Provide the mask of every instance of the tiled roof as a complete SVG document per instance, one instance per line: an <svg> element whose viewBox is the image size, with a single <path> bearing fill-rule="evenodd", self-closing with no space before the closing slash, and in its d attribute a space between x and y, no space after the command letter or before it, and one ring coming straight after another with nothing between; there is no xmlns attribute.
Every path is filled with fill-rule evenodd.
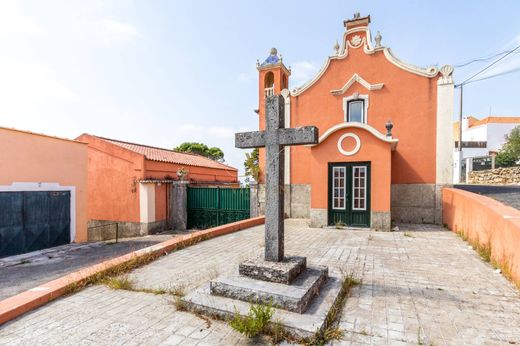
<svg viewBox="0 0 520 346"><path fill-rule="evenodd" d="M478 119L472 116L468 116L469 128L471 128L482 125L493 123L507 123L512 124L516 123L520 124L520 117L494 116L490 116L482 119ZM459 136L459 121L453 123L453 135L456 142Z"/></svg>
<svg viewBox="0 0 520 346"><path fill-rule="evenodd" d="M147 160L172 163L181 165L205 167L218 169L231 170L237 170L236 168L226 165L214 160L195 154L182 153L167 149L155 147L106 138L95 136L98 138L119 146L139 154L144 155Z"/></svg>
<svg viewBox="0 0 520 346"><path fill-rule="evenodd" d="M520 123L520 117L516 117L496 116L490 116L483 119L477 121L472 124L471 123L471 127L492 123L509 123L511 124L516 123Z"/></svg>

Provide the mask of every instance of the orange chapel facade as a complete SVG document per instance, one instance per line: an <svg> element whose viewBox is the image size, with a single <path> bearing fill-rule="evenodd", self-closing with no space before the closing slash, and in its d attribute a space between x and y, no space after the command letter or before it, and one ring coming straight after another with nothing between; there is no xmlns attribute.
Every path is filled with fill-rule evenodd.
<svg viewBox="0 0 520 346"><path fill-rule="evenodd" d="M289 90L290 69L286 67L274 47L268 58L257 66L259 71L259 128L265 129L265 96L281 94L285 101L285 126L294 128L311 125L317 126L320 134L318 145L285 147L285 211L288 217L309 218L312 226L341 225L389 230L392 222L440 223L442 219L441 200L442 187L452 184L453 158L452 116L454 99L453 66L420 68L397 59L390 48L383 46L379 32L373 39L369 28L370 16L361 17L357 13L353 19L344 21L345 29L341 45L337 43L332 54L315 77L301 87ZM265 202L265 151L260 149L259 209L263 210Z"/></svg>

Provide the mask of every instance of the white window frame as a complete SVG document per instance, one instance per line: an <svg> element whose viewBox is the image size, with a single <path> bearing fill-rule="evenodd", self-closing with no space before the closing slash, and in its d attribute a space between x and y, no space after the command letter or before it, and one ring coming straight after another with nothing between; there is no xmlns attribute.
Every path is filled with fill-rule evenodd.
<svg viewBox="0 0 520 346"><path fill-rule="evenodd" d="M347 199L346 194L346 167L344 166L335 166L333 167L332 178L332 209L335 210L346 210L347 205L346 204ZM343 208L339 207L339 208L335 207L335 198L336 184L335 172L336 170L341 171L342 169L343 173L343 180L344 178L343 187L343 197L337 197L339 198L343 198L344 202L343 204ZM338 189L342 189L339 186Z"/></svg>
<svg viewBox="0 0 520 346"><path fill-rule="evenodd" d="M367 175L368 171L367 166L352 166L352 210L359 211L366 211L367 209L367 187L368 177ZM361 196L357 197L358 198L363 200L364 202L364 206L363 208L355 207L354 198L355 200L355 188L356 190L355 183L356 176L355 175L355 171L357 168L365 170L364 171L364 178L363 193L364 191L362 198Z"/></svg>
<svg viewBox="0 0 520 346"><path fill-rule="evenodd" d="M351 101L363 101L364 105L363 124L367 124L368 122L368 114L369 100L369 96L365 94L366 95L362 95L358 93L355 93L351 95L343 98L343 102L344 120L345 122L349 122L348 111L348 103Z"/></svg>

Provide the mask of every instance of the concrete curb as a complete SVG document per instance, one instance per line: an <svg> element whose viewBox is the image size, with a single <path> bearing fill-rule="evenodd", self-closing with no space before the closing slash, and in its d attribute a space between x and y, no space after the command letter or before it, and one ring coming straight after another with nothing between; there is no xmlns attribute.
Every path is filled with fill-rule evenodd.
<svg viewBox="0 0 520 346"><path fill-rule="evenodd" d="M6 299L0 302L0 325L5 323L21 315L45 304L67 293L69 287L102 272L114 267L151 254L161 256L181 246L188 246L196 242L235 232L247 228L263 224L265 220L264 216L260 216L188 234L145 248L97 264L66 275Z"/></svg>

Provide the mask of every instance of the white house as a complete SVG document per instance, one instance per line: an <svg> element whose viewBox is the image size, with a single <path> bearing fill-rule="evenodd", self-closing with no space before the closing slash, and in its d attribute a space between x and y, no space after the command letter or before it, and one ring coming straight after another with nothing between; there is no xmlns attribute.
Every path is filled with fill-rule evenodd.
<svg viewBox="0 0 520 346"><path fill-rule="evenodd" d="M515 126L520 126L520 117L505 117L491 116L481 119L470 116L463 117L462 128L463 158L487 156L492 152L498 152L506 141L506 137ZM458 150L459 126L457 121L454 125L455 150Z"/></svg>

